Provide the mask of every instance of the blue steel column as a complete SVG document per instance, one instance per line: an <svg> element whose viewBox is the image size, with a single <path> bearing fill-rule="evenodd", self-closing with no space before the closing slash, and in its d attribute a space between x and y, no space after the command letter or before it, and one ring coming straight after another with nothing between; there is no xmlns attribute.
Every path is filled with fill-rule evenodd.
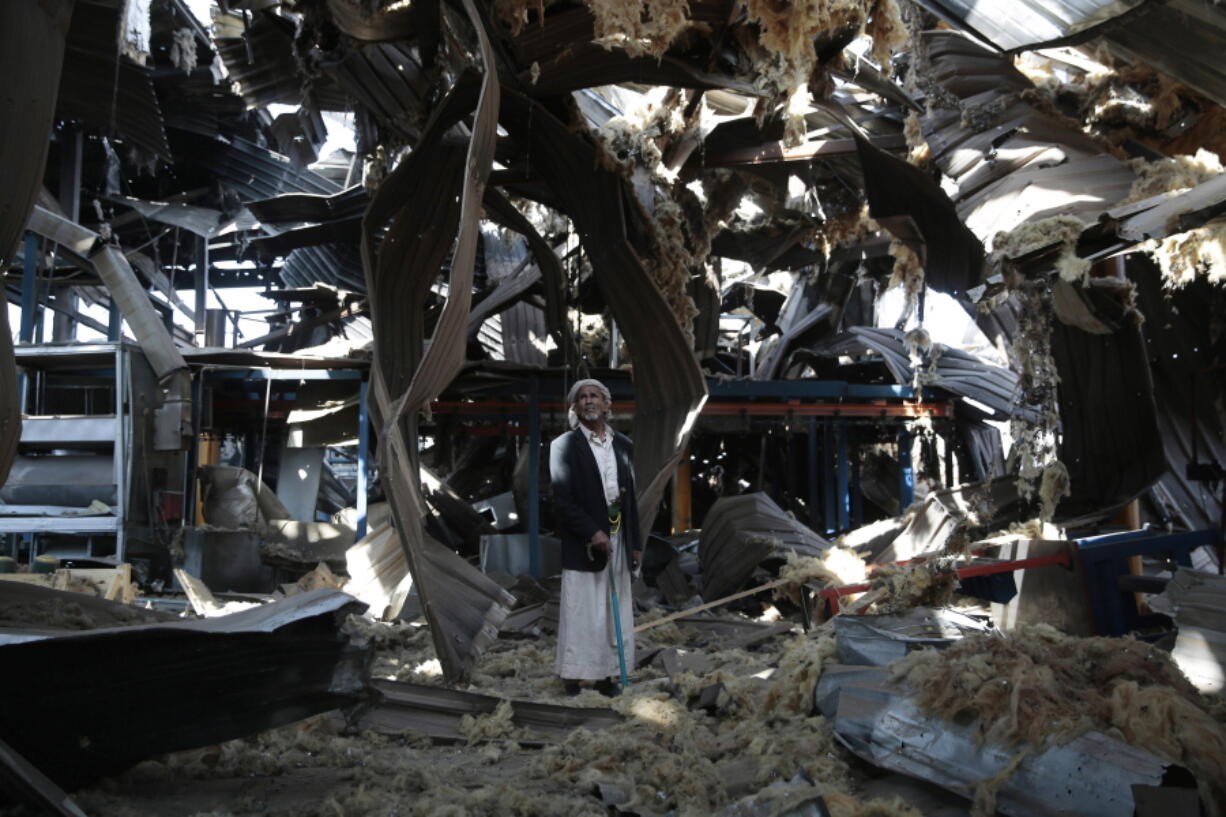
<svg viewBox="0 0 1226 817"><path fill-rule="evenodd" d="M837 512L839 531L847 531L850 527L849 459L848 447L848 426L846 418L840 418L834 421L837 443L836 466L838 503Z"/></svg>
<svg viewBox="0 0 1226 817"><path fill-rule="evenodd" d="M364 380L360 383L359 396L359 431L358 462L356 484L356 508L357 512L356 539L360 541L366 536L367 518L367 466L369 451L368 386L368 382Z"/></svg>
<svg viewBox="0 0 1226 817"><path fill-rule="evenodd" d="M532 377L528 411L529 435L529 477L527 503L527 518L529 542L529 573L534 578L541 578L540 539L540 488L539 484L541 435L540 428L540 386L538 378Z"/></svg>
<svg viewBox="0 0 1226 817"><path fill-rule="evenodd" d="M108 317L107 339L112 342L121 340L122 332L123 321L122 314L112 298L109 308Z"/></svg>
<svg viewBox="0 0 1226 817"><path fill-rule="evenodd" d="M818 465L817 420L815 416L810 416L807 423L808 429L807 452L808 494L809 524L814 530L818 529L819 476Z"/></svg>
<svg viewBox="0 0 1226 817"><path fill-rule="evenodd" d="M849 424L846 428L849 435L850 494L852 527L859 527L863 521L863 496L861 488L861 475L860 452L858 444L858 435L856 427Z"/></svg>
<svg viewBox="0 0 1226 817"><path fill-rule="evenodd" d="M914 501L914 474L911 453L911 436L905 428L900 428L898 435L900 473L900 513L905 511Z"/></svg>
<svg viewBox="0 0 1226 817"><path fill-rule="evenodd" d="M836 531L837 525L836 494L836 479L835 472L837 468L834 440L833 425L830 420L823 420L823 444L822 448L823 470L823 482L825 502L824 529L827 534L832 534Z"/></svg>

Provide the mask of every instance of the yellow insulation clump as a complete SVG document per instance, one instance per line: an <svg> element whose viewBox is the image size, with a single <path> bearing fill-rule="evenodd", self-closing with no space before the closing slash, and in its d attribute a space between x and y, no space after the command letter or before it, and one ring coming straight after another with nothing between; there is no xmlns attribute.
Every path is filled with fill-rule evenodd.
<svg viewBox="0 0 1226 817"><path fill-rule="evenodd" d="M885 597L875 604L879 612L900 611L920 606L943 607L949 604L957 584L957 577L952 567L946 567L933 562L916 561L906 565L885 565L874 570L870 577L870 592L880 589L885 591Z"/></svg>
<svg viewBox="0 0 1226 817"><path fill-rule="evenodd" d="M677 37L691 25L688 0L588 0L587 4L594 17L594 42L607 49L620 48L633 57L646 56L661 57Z"/></svg>
<svg viewBox="0 0 1226 817"><path fill-rule="evenodd" d="M796 3L785 0L747 0L748 20L758 26L760 44L778 58L779 65L763 79L777 91L795 89L808 80L816 64L815 38L822 34L832 34L852 28L873 38L872 57L886 74L891 72L890 56L907 42L907 35L897 3L893 0L802 0Z"/></svg>
<svg viewBox="0 0 1226 817"><path fill-rule="evenodd" d="M786 564L780 569L779 578L788 580L791 585L798 586L808 581L816 580L827 584L846 585L862 583L866 577L866 566L862 557L851 548L832 546L819 558L804 556L790 550L786 556Z"/></svg>
<svg viewBox="0 0 1226 817"><path fill-rule="evenodd" d="M1140 201L1160 194L1190 189L1223 173L1224 169L1218 154L1200 148L1195 155L1180 155L1149 162L1142 159L1133 159L1130 164L1136 176L1127 198L1122 203Z"/></svg>
<svg viewBox="0 0 1226 817"><path fill-rule="evenodd" d="M1117 734L1126 741L1188 768L1197 778L1200 792L1211 813L1221 813L1226 804L1226 730L1166 653L1145 643L1123 638L1076 638L1042 624L1021 627L1011 633L968 637L943 651L919 650L896 665L894 675L914 688L917 702L949 719L975 717L983 740L1038 748L1050 741L1063 742L1092 730Z"/></svg>
<svg viewBox="0 0 1226 817"><path fill-rule="evenodd" d="M1205 275L1212 283L1226 283L1226 221L1218 220L1201 227L1171 236L1157 242L1147 242L1146 248L1158 264L1168 285L1176 287L1186 285L1198 275Z"/></svg>
<svg viewBox="0 0 1226 817"><path fill-rule="evenodd" d="M1200 274L1215 283L1226 282L1226 220L1218 219L1200 227L1171 235L1163 239L1147 242L1143 246L1159 266L1167 285L1178 287L1187 284ZM1193 188L1226 172L1218 155L1200 148L1194 156L1182 155L1150 162L1137 159L1132 162L1136 177L1126 202L1138 201L1166 193L1175 193ZM1177 229L1177 224L1170 224L1167 229Z"/></svg>

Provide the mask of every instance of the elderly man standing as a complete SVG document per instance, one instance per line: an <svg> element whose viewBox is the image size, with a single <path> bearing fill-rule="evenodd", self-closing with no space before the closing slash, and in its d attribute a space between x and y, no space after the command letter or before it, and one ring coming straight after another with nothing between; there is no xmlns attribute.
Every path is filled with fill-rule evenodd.
<svg viewBox="0 0 1226 817"><path fill-rule="evenodd" d="M551 442L550 473L563 566L556 668L568 694L578 694L581 681L595 681L595 689L607 695L616 695L621 690L614 678L619 676L616 624L611 608L614 590L617 597L626 666L634 666L633 614L630 587L632 570L637 567L642 550L633 471L633 445L628 437L610 428L611 394L601 382L587 378L574 384L568 395L568 418L571 429Z"/></svg>

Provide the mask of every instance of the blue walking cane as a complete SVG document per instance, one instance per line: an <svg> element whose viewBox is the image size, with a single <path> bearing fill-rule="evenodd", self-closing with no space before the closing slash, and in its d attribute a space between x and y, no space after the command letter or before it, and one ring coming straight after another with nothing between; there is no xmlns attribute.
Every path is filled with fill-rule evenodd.
<svg viewBox="0 0 1226 817"><path fill-rule="evenodd" d="M616 572L613 568L613 554L611 549L606 567L609 573L610 602L613 618L620 673L620 682L623 689L628 688L629 684L620 613L619 598L616 587L617 579ZM611 525L611 533L614 537L619 533L622 521L620 501L615 504L610 504L609 511L609 517ZM621 544L619 539L616 546L621 550Z"/></svg>

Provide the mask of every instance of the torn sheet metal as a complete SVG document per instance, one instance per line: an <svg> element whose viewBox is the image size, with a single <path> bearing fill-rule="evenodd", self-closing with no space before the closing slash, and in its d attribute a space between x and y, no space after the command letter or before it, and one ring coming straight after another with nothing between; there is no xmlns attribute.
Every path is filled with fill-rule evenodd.
<svg viewBox="0 0 1226 817"><path fill-rule="evenodd" d="M295 105L303 101L303 80L293 46L295 27L293 20L274 14L257 12L243 28L241 36L223 36L220 29L215 39L218 55L225 65L227 75L250 109L277 103Z"/></svg>
<svg viewBox="0 0 1226 817"><path fill-rule="evenodd" d="M926 555L941 554L950 543L969 542L977 534L999 529L1020 518L1030 518L1018 495L1015 477L1008 476L933 492L926 497L921 507L910 514L905 527L874 559L881 563L891 563Z"/></svg>
<svg viewBox="0 0 1226 817"><path fill-rule="evenodd" d="M1178 634L1171 656L1179 668L1202 693L1209 695L1220 695L1226 688L1226 578L1212 573L1183 569L1178 569L1168 583L1163 594L1151 599L1151 609L1171 615L1174 619Z"/></svg>
<svg viewBox="0 0 1226 817"><path fill-rule="evenodd" d="M1129 60L1146 64L1197 90L1221 104L1226 104L1226 74L1216 57L1226 36L1226 15L1217 6L1188 0L1152 3L1139 0L1015 0L920 0L920 5L1003 51L1033 50L1067 42L1079 43L1097 35L1110 52L1121 53Z"/></svg>
<svg viewBox="0 0 1226 817"><path fill-rule="evenodd" d="M999 774L1014 761L1022 747L981 743L977 723L950 722L921 710L904 691L878 677L865 678L863 672L849 672L837 691L819 686L818 697L839 741L854 753L877 766L929 781L971 800L979 785ZM1133 814L1132 785L1160 786L1168 764L1153 754L1094 731L1060 745L1049 746L1025 757L997 791L996 808L1000 814L1033 817L1063 817L1072 813L1086 817L1119 817Z"/></svg>
<svg viewBox="0 0 1226 817"><path fill-rule="evenodd" d="M363 224L363 254L376 338L372 388L374 413L381 425L380 449L384 478L393 515L445 676L454 681L465 677L478 654L495 639L513 598L466 561L428 536L424 524L427 512L417 471L416 430L418 412L451 383L463 364L482 196L492 163L499 107L499 87L492 50L475 7L467 0L463 6L479 41L484 70L478 89L471 73L463 76L442 103L410 156L384 181L369 208ZM420 322L407 327L401 316L421 313L411 307L422 303L449 250L451 234L457 235L450 263L449 295L426 351ZM444 133L476 105L468 149L443 141ZM391 221L377 252L374 237ZM439 201L449 204L439 211Z"/></svg>
<svg viewBox="0 0 1226 817"><path fill-rule="evenodd" d="M1165 287L1157 269L1135 256L1129 258L1129 277L1136 285L1137 309L1149 318L1140 326L1146 342L1164 451L1169 467L1154 486L1151 498L1156 504L1154 521L1174 520L1179 528L1196 531L1217 525L1220 512L1213 502L1215 492L1207 482L1189 479L1188 467L1195 463L1226 463L1226 438L1220 414L1209 407L1226 403L1226 379L1212 376L1211 326L1226 309L1226 291L1201 277L1176 290ZM1200 553L1213 560L1216 570L1216 555L1204 549ZM1163 319L1169 309L1177 313L1179 319Z"/></svg>
<svg viewBox="0 0 1226 817"><path fill-rule="evenodd" d="M1124 162L1106 153L1089 136L1013 95L1034 87L1015 67L1009 57L990 51L957 31L928 31L922 35L933 76L945 90L957 97L962 110L938 108L920 122L933 161L955 185L956 216L988 249L999 231L1009 232L1021 224L1057 215L1076 217L1088 226L1097 223L1099 215L1128 194L1134 175Z"/></svg>
<svg viewBox="0 0 1226 817"><path fill-rule="evenodd" d="M633 354L636 409L632 434L635 444L635 470L640 517L645 528L650 525L707 394L705 380L689 343L670 307L643 267L642 259L650 251L644 233L650 228L644 223L625 178L598 165L593 145L573 132L543 106L512 91L504 90L503 125L518 144L528 151L531 164L558 198L560 209L573 219L593 267L598 286Z"/></svg>
<svg viewBox="0 0 1226 817"><path fill-rule="evenodd" d="M918 4L947 20L953 20L961 27L974 32L999 50L1008 51L1039 47L1085 32L1099 25L1113 21L1130 10L1142 4L1145 0L1009 0L982 2L971 0L919 0Z"/></svg>
<svg viewBox="0 0 1226 817"><path fill-rule="evenodd" d="M1091 334L1058 321L1052 321L1051 346L1060 384L1057 393L1062 431L1058 457L1068 470L1070 494L1058 504L1053 520L1066 525L1080 519L1103 518L1144 492L1167 470L1146 349L1140 327L1131 324L1110 335Z"/></svg>
<svg viewBox="0 0 1226 817"><path fill-rule="evenodd" d="M712 505L705 519L699 544L699 558L702 565L703 584L702 593L704 601L712 601L736 592L750 576L761 561L769 557L782 558L789 550L805 556L818 557L830 547L829 543L787 514L765 493L757 492L740 496L722 497Z"/></svg>
<svg viewBox="0 0 1226 817"><path fill-rule="evenodd" d="M856 146L863 174L870 215L899 240L908 245L923 261L925 280L935 288L956 297L979 284L983 271L984 249L979 239L965 225L947 195L927 172L881 149L865 139L856 137Z"/></svg>
<svg viewBox="0 0 1226 817"><path fill-rule="evenodd" d="M0 202L0 267L7 268L41 188L63 60L66 33L73 9L72 0L55 0L31 6L17 3L0 3L0 65L6 78L22 77L22 93L0 94L0 120L7 124L0 130ZM18 402L17 375L7 308L0 310L0 486L6 481L17 448L21 427L21 410Z"/></svg>
<svg viewBox="0 0 1226 817"><path fill-rule="evenodd" d="M6 671L0 675L0 737L58 783L70 787L116 773L141 760L162 753L209 745L289 723L307 716L361 701L366 695L371 651L340 632L346 618L364 609L351 596L323 588L232 615L210 619L71 631L0 630L0 656Z"/></svg>
<svg viewBox="0 0 1226 817"><path fill-rule="evenodd" d="M372 685L382 698L360 714L353 726L361 731L369 729L382 734L400 735L407 731L423 734L440 741L462 741L468 739L460 727L463 716L489 715L506 699L453 689L377 679ZM537 744L560 741L576 728L595 730L617 725L623 721L623 716L609 709L564 706L526 701L512 700L512 721L516 727L528 730L533 734L522 739L522 744Z"/></svg>
<svg viewBox="0 0 1226 817"><path fill-rule="evenodd" d="M147 154L170 162L172 158L158 98L153 85L153 72L120 52L120 43L116 35L120 22L118 9L102 4L79 2L74 8L65 51L56 109L59 118L87 122L108 133L115 132ZM27 68L20 75L27 76Z"/></svg>
<svg viewBox="0 0 1226 817"><path fill-rule="evenodd" d="M843 664L886 666L904 657L912 651L926 647L943 647L969 635L988 634L994 629L984 617L971 616L951 608L920 608L911 609L899 615L874 615L838 616L833 619L837 640L837 658Z"/></svg>

